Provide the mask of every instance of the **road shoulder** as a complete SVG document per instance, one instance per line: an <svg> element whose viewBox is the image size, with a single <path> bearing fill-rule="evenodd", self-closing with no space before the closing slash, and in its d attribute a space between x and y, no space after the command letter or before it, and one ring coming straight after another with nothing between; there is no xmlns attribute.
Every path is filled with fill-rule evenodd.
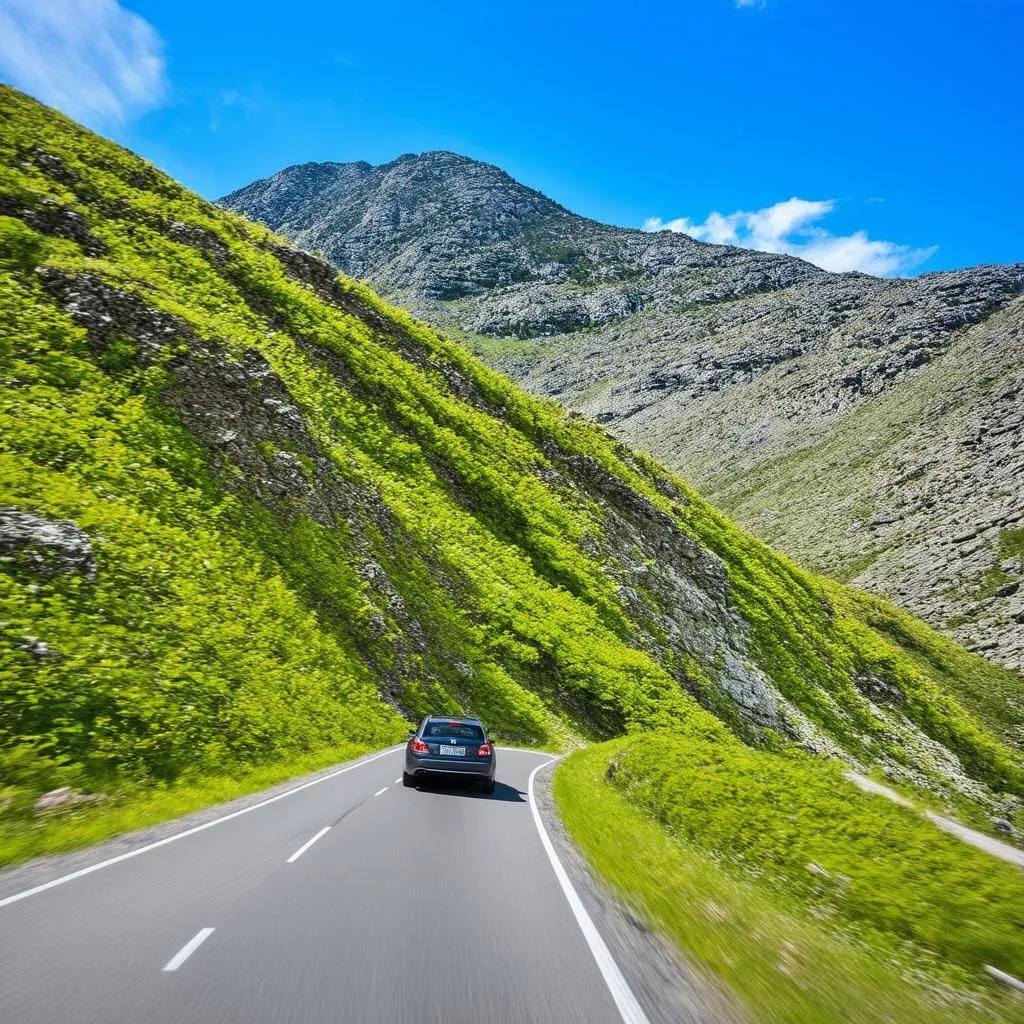
<svg viewBox="0 0 1024 1024"><path fill-rule="evenodd" d="M144 848L217 821L282 796L291 791L328 779L340 771L374 759L387 752L402 749L395 747L380 751L372 751L351 760L336 763L305 775L293 777L265 789L246 794L226 802L215 804L176 818L124 833L97 844L59 854L41 856L0 870L0 900L113 859L126 856Z"/></svg>
<svg viewBox="0 0 1024 1024"><path fill-rule="evenodd" d="M697 972L669 942L650 930L622 900L612 893L607 885L593 875L585 859L569 838L558 814L552 792L552 780L557 760L541 768L535 778L534 791L538 810L562 865L625 978L652 1024L739 1024L745 1019L719 984Z"/></svg>

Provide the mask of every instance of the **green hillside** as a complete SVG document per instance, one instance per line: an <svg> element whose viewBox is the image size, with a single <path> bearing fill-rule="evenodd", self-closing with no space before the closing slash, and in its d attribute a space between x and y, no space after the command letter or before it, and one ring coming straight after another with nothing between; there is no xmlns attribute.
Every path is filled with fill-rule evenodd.
<svg viewBox="0 0 1024 1024"><path fill-rule="evenodd" d="M456 334L487 363L524 387L604 424L625 444L645 447L746 528L799 563L883 596L1001 666L1024 672L1024 572L1013 538L1021 523L1019 492L1020 393L1024 385L1024 264L981 265L905 278L827 272L795 256L699 241L682 232L616 228L575 214L496 167L445 150L403 155L387 163L301 163L251 183L218 201L330 259L339 270L365 279L410 313Z"/></svg>
<svg viewBox="0 0 1024 1024"><path fill-rule="evenodd" d="M407 720L429 710L474 711L505 741L554 747L651 728L686 730L728 750L777 749L792 741L976 809L1008 813L1024 787L1020 750L990 714L1019 704L1020 679L985 665L918 625L899 630L876 608L791 564L727 521L683 483L593 426L521 391L451 342L251 222L207 204L139 158L10 89L0 89L0 557L0 828L23 836L36 795L63 783L108 795L291 764L400 739ZM989 703L980 687L1018 695Z"/></svg>
<svg viewBox="0 0 1024 1024"><path fill-rule="evenodd" d="M639 919L681 947L689 963L722 982L750 1019L767 1024L978 1024L1024 1020L1024 1003L1016 992L994 982L985 969L988 964L1018 976L1024 973L1024 941L1019 910L1024 903L1024 879L1019 868L968 846L907 809L856 789L835 770L795 750L784 756L747 749L726 751L701 736L659 733L596 744L570 755L556 770L553 793L570 837Z"/></svg>

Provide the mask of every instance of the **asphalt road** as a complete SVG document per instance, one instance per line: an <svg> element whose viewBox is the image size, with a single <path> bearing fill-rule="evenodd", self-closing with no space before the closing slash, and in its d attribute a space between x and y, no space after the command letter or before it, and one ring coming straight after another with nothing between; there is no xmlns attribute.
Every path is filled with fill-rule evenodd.
<svg viewBox="0 0 1024 1024"><path fill-rule="evenodd" d="M408 1024L618 1024L645 1020L624 983L616 990L616 969L579 917L557 874L527 793L530 773L550 758L535 752L499 750L498 784L492 797L460 784L405 790L399 781L403 754L394 750L215 824L40 891L0 899L0 1019L6 1024L271 1024L326 1024L330 1022ZM61 875L34 880L45 886Z"/></svg>

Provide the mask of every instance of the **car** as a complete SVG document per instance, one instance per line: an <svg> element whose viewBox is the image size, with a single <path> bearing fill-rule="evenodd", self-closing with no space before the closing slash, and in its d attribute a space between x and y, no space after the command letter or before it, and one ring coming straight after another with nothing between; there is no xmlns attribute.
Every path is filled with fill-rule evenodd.
<svg viewBox="0 0 1024 1024"><path fill-rule="evenodd" d="M476 718L445 716L427 716L417 729L411 730L406 747L405 764L402 781L404 786L413 787L428 778L449 776L474 777L484 792L493 793L495 785L496 752L481 721Z"/></svg>

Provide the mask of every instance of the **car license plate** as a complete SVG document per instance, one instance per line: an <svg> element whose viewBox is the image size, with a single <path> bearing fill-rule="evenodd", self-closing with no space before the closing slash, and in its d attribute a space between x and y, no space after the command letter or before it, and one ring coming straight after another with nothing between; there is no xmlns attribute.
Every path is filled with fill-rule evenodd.
<svg viewBox="0 0 1024 1024"><path fill-rule="evenodd" d="M439 753L442 755L449 756L466 757L466 748L460 745L449 745L451 746L439 745Z"/></svg>

